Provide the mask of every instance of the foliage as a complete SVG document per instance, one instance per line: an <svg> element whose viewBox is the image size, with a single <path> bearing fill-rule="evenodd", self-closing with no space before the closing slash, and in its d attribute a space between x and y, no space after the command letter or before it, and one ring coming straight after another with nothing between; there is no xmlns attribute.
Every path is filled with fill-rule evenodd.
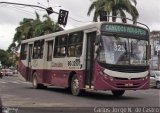
<svg viewBox="0 0 160 113"><path fill-rule="evenodd" d="M0 60L2 65L8 67L10 67L11 66L13 62L12 63L12 59L10 59L10 56L8 52L1 49L0 50Z"/></svg>
<svg viewBox="0 0 160 113"><path fill-rule="evenodd" d="M111 16L115 16L116 17L112 17L112 21L115 22L116 20L116 18L118 15L122 17L126 17L126 12L131 15L134 22L134 24L137 20L139 16L139 14L135 6L136 6L137 3L136 0L94 0L92 4L90 6L88 10L88 11L87 15L90 16L91 12L94 11L94 14L93 21L97 21L97 20L100 15L100 11L106 11L107 16L113 15ZM121 18L124 23L126 22L126 19L125 18ZM107 19L107 21L109 21L109 16Z"/></svg>
<svg viewBox="0 0 160 113"><path fill-rule="evenodd" d="M43 15L44 21L42 21L41 22L40 17L38 13L36 13L36 19L24 18L23 21L21 21L19 25L16 29L16 32L14 36L12 44L9 46L8 51L11 51L11 49L13 46L13 44L17 43L17 45L15 46L19 47L21 40L26 39L27 39L40 36L51 33L58 31L64 30L62 28L58 26L58 24L51 20L51 19L48 15L44 15L44 17Z"/></svg>

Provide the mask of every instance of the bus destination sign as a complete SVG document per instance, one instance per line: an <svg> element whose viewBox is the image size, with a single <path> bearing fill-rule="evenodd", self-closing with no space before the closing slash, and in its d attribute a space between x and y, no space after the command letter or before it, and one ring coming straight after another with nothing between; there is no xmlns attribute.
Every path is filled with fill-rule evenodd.
<svg viewBox="0 0 160 113"><path fill-rule="evenodd" d="M103 24L101 30L104 31L115 33L121 33L119 34L125 33L129 35L146 36L148 35L148 34L147 30L144 29L139 27L126 25L118 24Z"/></svg>

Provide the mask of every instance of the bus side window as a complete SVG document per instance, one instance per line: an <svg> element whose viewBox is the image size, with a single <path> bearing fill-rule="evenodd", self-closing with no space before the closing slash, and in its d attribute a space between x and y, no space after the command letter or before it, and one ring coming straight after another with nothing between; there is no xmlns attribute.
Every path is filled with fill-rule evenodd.
<svg viewBox="0 0 160 113"><path fill-rule="evenodd" d="M56 46L54 56L56 57L60 56L60 49L61 48L57 47Z"/></svg>
<svg viewBox="0 0 160 113"><path fill-rule="evenodd" d="M40 48L40 40L34 42L33 53L33 59L38 59L39 58Z"/></svg>
<svg viewBox="0 0 160 113"><path fill-rule="evenodd" d="M77 45L76 48L76 56L79 56L77 57L81 56L82 52L82 45Z"/></svg>
<svg viewBox="0 0 160 113"><path fill-rule="evenodd" d="M83 38L83 33L84 35L83 31L79 31L79 32L72 33L69 35L68 44L68 56L71 57L80 57L82 53Z"/></svg>
<svg viewBox="0 0 160 113"><path fill-rule="evenodd" d="M42 59L43 57L44 45L44 40L41 40L40 45L40 49L39 58Z"/></svg>
<svg viewBox="0 0 160 113"><path fill-rule="evenodd" d="M74 57L75 55L75 47L74 46L70 46L69 48L68 46L68 54L70 57Z"/></svg>
<svg viewBox="0 0 160 113"><path fill-rule="evenodd" d="M21 60L25 60L27 57L27 44L22 44L21 47L20 58Z"/></svg>
<svg viewBox="0 0 160 113"><path fill-rule="evenodd" d="M55 47L54 56L54 57L58 58L59 57L65 57L67 53L67 48L66 50L67 46L67 39L68 35L64 35L60 36L56 37Z"/></svg>

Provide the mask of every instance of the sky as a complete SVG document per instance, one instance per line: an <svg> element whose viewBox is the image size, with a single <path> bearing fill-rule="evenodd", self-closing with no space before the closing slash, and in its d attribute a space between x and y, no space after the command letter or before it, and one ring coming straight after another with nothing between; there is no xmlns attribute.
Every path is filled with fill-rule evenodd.
<svg viewBox="0 0 160 113"><path fill-rule="evenodd" d="M47 12L41 9L28 7L11 5L4 4L0 4L0 49L2 49L6 50L11 43L13 39L15 32L16 27L18 27L19 23L19 22L23 20L23 18L35 18L35 11L39 13L41 18L42 19L43 19L43 15ZM81 26L88 23L92 21L93 15L93 13L91 16L87 16L87 12L89 7L93 0L0 0L0 2L13 2L26 4L39 5L43 7L52 7L54 11L59 12L59 9L69 10L69 17L66 29L69 28ZM147 25L148 25L151 31L155 30L159 30L160 32L160 10L159 3L160 5L160 0L137 0L137 6L136 6L140 16L139 17L138 21ZM55 14L51 14L50 17L55 21L57 21L59 15Z"/></svg>

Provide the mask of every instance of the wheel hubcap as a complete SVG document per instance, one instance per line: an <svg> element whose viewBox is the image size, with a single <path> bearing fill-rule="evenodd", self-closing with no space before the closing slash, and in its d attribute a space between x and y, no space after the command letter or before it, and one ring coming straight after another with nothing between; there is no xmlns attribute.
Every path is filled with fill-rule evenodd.
<svg viewBox="0 0 160 113"><path fill-rule="evenodd" d="M33 81L33 86L36 87L37 83L36 78L34 78Z"/></svg>
<svg viewBox="0 0 160 113"><path fill-rule="evenodd" d="M73 83L73 89L76 89L74 90L79 89L79 84L78 79L75 79Z"/></svg>

